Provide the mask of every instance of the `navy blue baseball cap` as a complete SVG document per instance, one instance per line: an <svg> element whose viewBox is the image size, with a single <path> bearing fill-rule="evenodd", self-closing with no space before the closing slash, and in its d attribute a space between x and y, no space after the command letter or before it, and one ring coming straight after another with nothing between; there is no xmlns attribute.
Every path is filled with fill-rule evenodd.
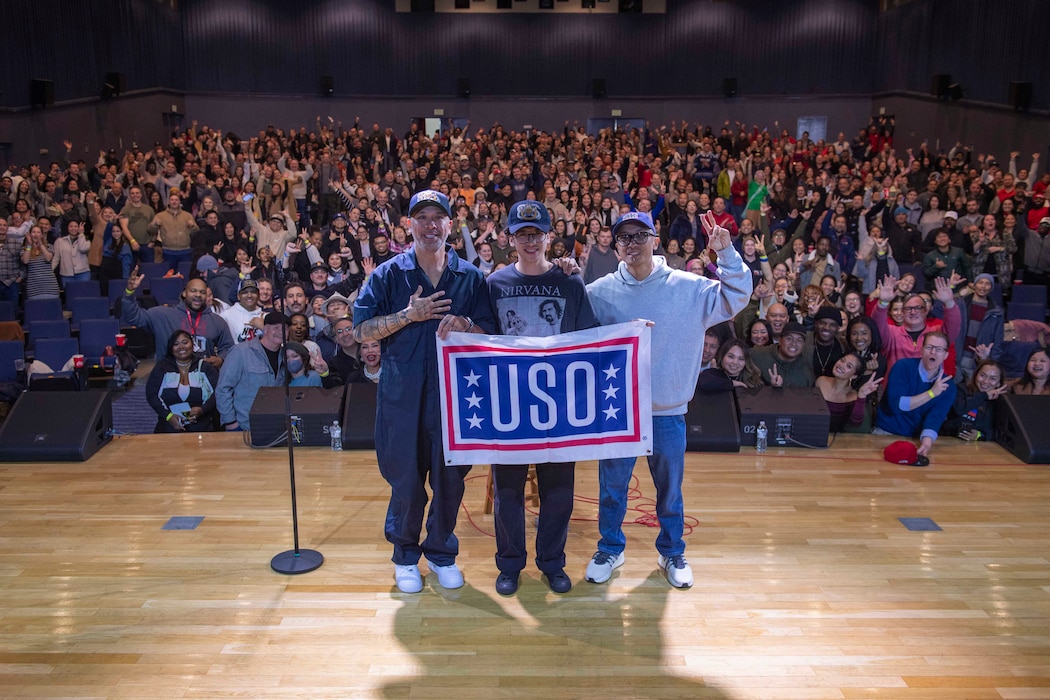
<svg viewBox="0 0 1050 700"><path fill-rule="evenodd" d="M516 203L512 206L508 214L508 231L512 235L522 228L533 226L546 234L551 230L551 221L546 206L539 202L530 200L524 200Z"/></svg>
<svg viewBox="0 0 1050 700"><path fill-rule="evenodd" d="M622 227L629 225L633 228L643 229L653 231L654 225L650 215L643 212L634 211L624 214L613 226L610 232L615 236Z"/></svg>
<svg viewBox="0 0 1050 700"><path fill-rule="evenodd" d="M436 207L442 210L445 215L451 218L451 211L448 197L442 193L434 190L424 190L413 195L410 201L409 212L409 216L413 215L423 208L430 206Z"/></svg>

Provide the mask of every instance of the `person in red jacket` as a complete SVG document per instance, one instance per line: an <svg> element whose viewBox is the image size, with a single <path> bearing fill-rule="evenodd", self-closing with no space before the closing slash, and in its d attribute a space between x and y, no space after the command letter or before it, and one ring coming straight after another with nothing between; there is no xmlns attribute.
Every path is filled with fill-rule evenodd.
<svg viewBox="0 0 1050 700"><path fill-rule="evenodd" d="M887 360L887 373L891 370L895 362L900 359L921 357L924 337L930 332L945 332L949 338L958 338L961 328L961 313L955 302L951 285L948 280L939 277L934 280L936 288L933 297L944 304L944 320L928 317L929 309L922 297L916 294L910 294L905 297L903 325L897 326L890 324L888 318L889 305L896 295L896 279L889 275L879 284L879 300L872 314L882 339L882 348ZM949 355L945 362L945 372L955 375L955 351L953 343L949 348Z"/></svg>

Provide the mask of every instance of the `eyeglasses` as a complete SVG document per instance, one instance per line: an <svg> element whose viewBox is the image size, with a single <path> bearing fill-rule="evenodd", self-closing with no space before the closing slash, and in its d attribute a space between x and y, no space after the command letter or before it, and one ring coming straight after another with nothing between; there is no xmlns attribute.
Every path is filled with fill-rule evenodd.
<svg viewBox="0 0 1050 700"><path fill-rule="evenodd" d="M924 345L924 349L936 352L938 354L947 354L949 350L945 347Z"/></svg>
<svg viewBox="0 0 1050 700"><path fill-rule="evenodd" d="M349 333L352 333L354 327L350 326L345 327L334 330L336 335L341 335Z"/></svg>
<svg viewBox="0 0 1050 700"><path fill-rule="evenodd" d="M516 242L528 244L539 243L548 235L544 233L516 233L513 237Z"/></svg>
<svg viewBox="0 0 1050 700"><path fill-rule="evenodd" d="M638 231L633 234L622 233L615 236L616 243L622 246L626 246L632 243L640 245L646 242L653 234L650 231L644 230L642 231Z"/></svg>
<svg viewBox="0 0 1050 700"><path fill-rule="evenodd" d="M904 306L903 309L906 312L922 312L926 310L925 304L918 306Z"/></svg>

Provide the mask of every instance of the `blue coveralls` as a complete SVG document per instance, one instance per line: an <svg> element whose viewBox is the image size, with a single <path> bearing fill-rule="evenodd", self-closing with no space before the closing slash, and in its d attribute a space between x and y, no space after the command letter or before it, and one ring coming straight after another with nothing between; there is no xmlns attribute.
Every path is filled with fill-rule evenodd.
<svg viewBox="0 0 1050 700"><path fill-rule="evenodd" d="M441 427L436 340L438 320L410 324L382 341L382 379L378 385L375 437L377 457L381 473L392 489L385 525L385 538L394 545L392 560L397 565L416 565L423 554L432 565L447 566L455 563L459 544L454 532L458 510L462 500L465 476L471 467L444 466ZM405 309L419 286L424 297L443 290L445 299L453 300L449 314L469 317L487 334L495 331L488 290L482 272L447 247L448 264L436 288L418 267L414 250L400 254L378 267L369 279L354 304L354 325ZM420 545L424 511L428 499L425 485L428 479L434 496L426 520L427 536Z"/></svg>

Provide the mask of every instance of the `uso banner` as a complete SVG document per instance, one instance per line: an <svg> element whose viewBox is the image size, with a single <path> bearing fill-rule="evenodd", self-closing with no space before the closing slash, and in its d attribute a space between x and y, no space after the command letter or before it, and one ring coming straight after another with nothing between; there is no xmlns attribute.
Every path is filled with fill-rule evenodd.
<svg viewBox="0 0 1050 700"><path fill-rule="evenodd" d="M452 332L445 341L438 339L443 441L447 465L547 463L636 456L651 454L652 434L650 383L650 330L643 320L546 337L487 336Z"/></svg>

